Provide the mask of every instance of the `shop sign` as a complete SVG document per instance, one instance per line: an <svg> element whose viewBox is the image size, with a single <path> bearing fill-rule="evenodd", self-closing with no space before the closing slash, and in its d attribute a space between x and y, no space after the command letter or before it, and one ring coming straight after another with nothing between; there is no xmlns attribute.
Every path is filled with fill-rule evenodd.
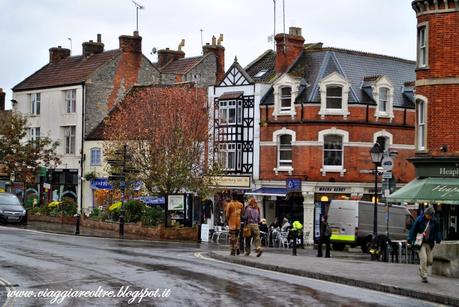
<svg viewBox="0 0 459 307"><path fill-rule="evenodd" d="M459 168L456 164L448 165L442 164L444 165L430 165L426 166L426 165L416 167L416 176L419 177L442 177L455 178L459 178Z"/></svg>
<svg viewBox="0 0 459 307"><path fill-rule="evenodd" d="M181 194L182 195L168 195L167 202L168 200L168 210L175 211L183 211L185 207L185 195Z"/></svg>
<svg viewBox="0 0 459 307"><path fill-rule="evenodd" d="M251 183L250 176L215 176L211 177L207 177L211 186L223 188L249 188L251 187Z"/></svg>
<svg viewBox="0 0 459 307"><path fill-rule="evenodd" d="M91 181L91 188L94 189L100 189L111 190L112 188L112 186L107 178L97 178L92 180Z"/></svg>
<svg viewBox="0 0 459 307"><path fill-rule="evenodd" d="M288 178L286 181L286 187L287 191L301 191L301 179L292 178Z"/></svg>
<svg viewBox="0 0 459 307"><path fill-rule="evenodd" d="M325 193L350 193L349 188L343 187L328 187L324 186L326 187L318 187L318 192Z"/></svg>

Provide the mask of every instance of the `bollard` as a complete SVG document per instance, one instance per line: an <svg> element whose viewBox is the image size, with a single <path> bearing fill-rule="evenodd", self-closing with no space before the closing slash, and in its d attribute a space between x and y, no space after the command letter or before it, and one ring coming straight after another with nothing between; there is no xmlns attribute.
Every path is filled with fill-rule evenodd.
<svg viewBox="0 0 459 307"><path fill-rule="evenodd" d="M293 256L297 256L297 231L295 230L291 231L293 232L293 243L292 254Z"/></svg>
<svg viewBox="0 0 459 307"><path fill-rule="evenodd" d="M124 212L121 212L119 219L119 233L120 239L124 239L124 222L125 224L124 217Z"/></svg>
<svg viewBox="0 0 459 307"><path fill-rule="evenodd" d="M77 213L76 216L76 226L75 235L80 235L80 214Z"/></svg>

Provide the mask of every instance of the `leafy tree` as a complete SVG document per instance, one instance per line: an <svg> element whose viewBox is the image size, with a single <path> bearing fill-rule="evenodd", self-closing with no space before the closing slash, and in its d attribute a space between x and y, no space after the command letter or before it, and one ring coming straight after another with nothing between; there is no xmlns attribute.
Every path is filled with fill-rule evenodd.
<svg viewBox="0 0 459 307"><path fill-rule="evenodd" d="M131 174L131 180L142 180L149 193L162 195L178 193L185 190L196 192L203 196L209 193L210 189L204 175L218 172L218 168L207 169L208 158L207 147L209 136L206 89L195 87L187 83L187 85L134 87L126 96L122 103L117 106L105 122L104 138L111 141L105 147L107 152L122 148L123 144L129 144L130 166L139 171Z"/></svg>
<svg viewBox="0 0 459 307"><path fill-rule="evenodd" d="M56 154L56 148L59 142L54 142L48 137L40 137L35 140L29 140L26 138L27 134L27 119L19 114L5 111L0 122L0 162L3 166L7 174L14 175L17 181L21 181L25 183L34 183L34 177L38 172L38 168L42 166L50 167L58 165L60 161Z"/></svg>

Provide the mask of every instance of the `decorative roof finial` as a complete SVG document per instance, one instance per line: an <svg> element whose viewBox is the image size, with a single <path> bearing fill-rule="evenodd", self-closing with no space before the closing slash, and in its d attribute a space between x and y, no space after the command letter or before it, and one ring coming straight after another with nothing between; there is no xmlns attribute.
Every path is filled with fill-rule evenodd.
<svg viewBox="0 0 459 307"><path fill-rule="evenodd" d="M234 62L238 62L237 56L236 57L235 55Z"/></svg>

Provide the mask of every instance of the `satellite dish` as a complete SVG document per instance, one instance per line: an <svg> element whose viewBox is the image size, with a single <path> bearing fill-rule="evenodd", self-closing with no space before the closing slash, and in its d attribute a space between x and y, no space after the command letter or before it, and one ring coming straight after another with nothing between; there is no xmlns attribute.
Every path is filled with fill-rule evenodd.
<svg viewBox="0 0 459 307"><path fill-rule="evenodd" d="M155 47L153 47L150 53L152 55L157 53L157 48Z"/></svg>

